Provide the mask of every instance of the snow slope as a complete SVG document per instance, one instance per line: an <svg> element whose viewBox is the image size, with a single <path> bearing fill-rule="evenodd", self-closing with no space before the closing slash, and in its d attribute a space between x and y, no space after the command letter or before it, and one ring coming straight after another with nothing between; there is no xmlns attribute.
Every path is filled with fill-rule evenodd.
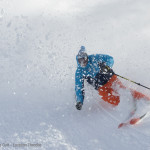
<svg viewBox="0 0 150 150"><path fill-rule="evenodd" d="M86 83L85 88L86 94L83 108L80 112L75 109L74 74L76 69L76 62L75 57L81 45L85 45L89 54L93 54L100 53L112 55L115 60L114 68L115 72L150 87L150 82L149 78L150 72L150 45L149 41L150 35L150 22L149 18L150 8L150 2L147 0L95 0L94 2L91 0L84 1L78 0L58 0L54 1L42 0L0 0L0 84L0 149L14 150L12 149L64 150L124 150L128 149L135 150L150 150L150 119L149 115L139 124L133 127L132 126L120 129L116 127L124 120L134 105L129 91L120 90L121 98L121 102L118 107L114 107L102 101L95 90ZM137 102L138 108L136 115L142 114L150 109L150 103L144 100L141 100ZM150 95L148 90L139 87L133 84L123 81L127 85L144 93ZM18 144L29 144L41 144L41 146L21 145L20 148Z"/></svg>

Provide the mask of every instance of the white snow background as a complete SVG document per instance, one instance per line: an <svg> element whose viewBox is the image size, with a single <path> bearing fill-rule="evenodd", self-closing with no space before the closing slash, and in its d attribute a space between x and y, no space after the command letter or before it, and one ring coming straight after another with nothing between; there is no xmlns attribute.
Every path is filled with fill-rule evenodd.
<svg viewBox="0 0 150 150"><path fill-rule="evenodd" d="M22 150L26 149L51 150L146 150L150 150L150 118L148 114L142 122L134 126L125 127L120 129L116 128L123 121L132 109L133 103L130 91L120 90L121 98L121 102L118 107L114 107L107 103L103 102L97 92L89 85L85 83L85 99L82 111L75 110L75 93L74 89L75 85L76 55L82 44L86 47L88 54L108 54L114 57L115 63L113 68L116 73L150 87L150 4L150 0L75 0L0 0L0 145L0 149L13 150L17 149ZM142 99L137 103L138 109L135 115L140 115L150 110L150 103ZM138 86L122 80L125 84L150 96L150 91ZM15 144L38 143L42 145L41 147L12 147L13 142ZM6 146L7 143L11 145Z"/></svg>

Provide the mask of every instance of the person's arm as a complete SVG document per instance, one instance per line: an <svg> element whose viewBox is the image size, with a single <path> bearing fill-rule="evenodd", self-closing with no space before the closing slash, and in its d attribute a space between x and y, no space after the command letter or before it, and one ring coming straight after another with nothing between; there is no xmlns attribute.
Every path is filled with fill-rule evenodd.
<svg viewBox="0 0 150 150"><path fill-rule="evenodd" d="M105 62L107 66L109 66L111 69L114 63L114 60L112 56L106 55L102 55L103 62Z"/></svg>
<svg viewBox="0 0 150 150"><path fill-rule="evenodd" d="M114 63L114 60L112 56L102 54L98 54L97 53L96 58L99 62L100 63L105 63L105 65L109 66L111 69Z"/></svg>
<svg viewBox="0 0 150 150"><path fill-rule="evenodd" d="M114 60L112 56L100 54L98 54L97 57L98 60L100 60L99 65L102 73L106 72L109 73L107 72L111 73L114 73L112 69L113 63L114 65Z"/></svg>
<svg viewBox="0 0 150 150"><path fill-rule="evenodd" d="M82 73L81 74L80 70L77 69L75 75L75 85L76 99L77 104L80 105L81 103L81 108L84 100L84 79ZM77 107L79 106L76 105L77 110L78 108Z"/></svg>

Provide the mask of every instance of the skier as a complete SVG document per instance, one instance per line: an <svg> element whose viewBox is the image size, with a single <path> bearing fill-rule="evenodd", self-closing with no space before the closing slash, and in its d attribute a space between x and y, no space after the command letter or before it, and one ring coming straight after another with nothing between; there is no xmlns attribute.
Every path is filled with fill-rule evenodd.
<svg viewBox="0 0 150 150"><path fill-rule="evenodd" d="M76 55L77 65L77 69L75 75L75 82L76 102L76 108L81 111L84 99L84 79L90 84L94 86L94 87L98 92L102 99L107 102L116 106L118 105L120 101L120 97L117 91L117 88L115 87L119 86L119 88L126 88L117 77L114 72L112 68L113 64L114 64L114 60L112 56L100 54L92 55L87 55L86 51L84 46L81 46L81 48L79 51L77 57ZM150 100L150 98L149 98L143 94L134 90L130 89L132 95L135 99L146 98Z"/></svg>

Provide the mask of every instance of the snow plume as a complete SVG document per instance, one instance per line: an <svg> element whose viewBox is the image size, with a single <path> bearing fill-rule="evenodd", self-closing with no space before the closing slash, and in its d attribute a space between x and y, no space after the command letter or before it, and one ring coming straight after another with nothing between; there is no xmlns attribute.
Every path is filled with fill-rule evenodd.
<svg viewBox="0 0 150 150"><path fill-rule="evenodd" d="M139 0L94 0L96 1L89 0L85 1L77 0L20 0L0 0L0 98L0 143L22 143L33 142L41 144L43 150L55 149L68 150L101 150L113 150L120 149L124 150L128 149L139 150L143 149L148 150L150 147L150 120L149 115L143 119L143 121L135 126L126 127L118 130L118 124L122 122L128 115L132 109L133 105L133 100L129 90L120 90L121 100L119 107L114 107L103 101L96 91L89 85L85 81L85 99L82 111L77 111L75 107L75 93L74 88L76 65L76 56L81 45L85 45L88 54L108 54L114 57L115 63L113 68L116 73L135 81L150 87L150 82L149 78L150 72L150 63L149 59L150 53L150 42L149 44L150 29L149 12L150 2L146 0L141 1ZM137 116L149 110L149 102L142 99L137 102ZM149 91L136 85L121 79L122 82L132 88L147 94L149 97ZM13 147L6 147L10 149Z"/></svg>

